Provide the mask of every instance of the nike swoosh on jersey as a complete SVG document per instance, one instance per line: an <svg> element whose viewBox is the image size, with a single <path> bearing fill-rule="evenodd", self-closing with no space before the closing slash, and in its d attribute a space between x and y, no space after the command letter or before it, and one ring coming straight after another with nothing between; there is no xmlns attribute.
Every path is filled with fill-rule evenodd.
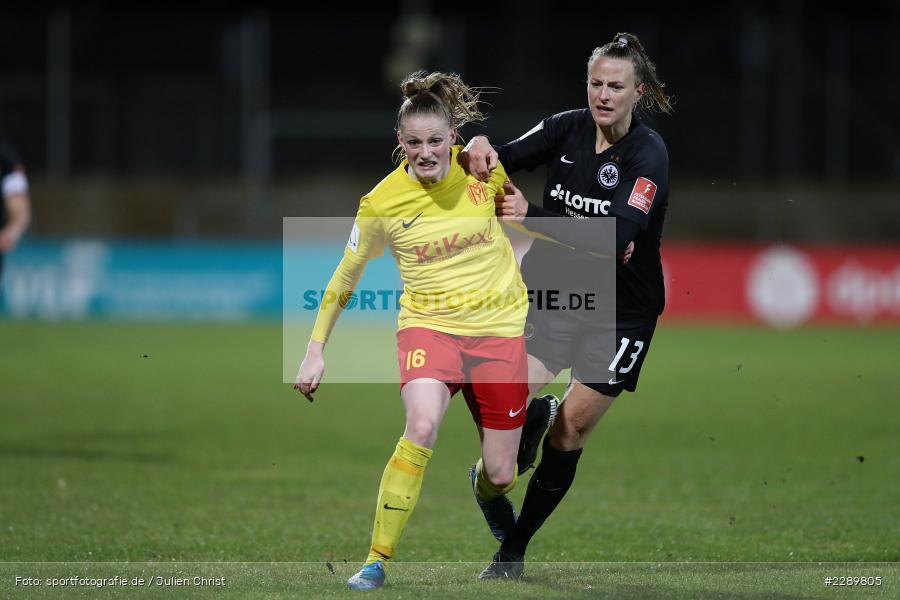
<svg viewBox="0 0 900 600"><path fill-rule="evenodd" d="M423 213L419 213L417 216L408 223L404 221L401 221L402 226L404 229L408 228L413 225L416 221Z"/></svg>
<svg viewBox="0 0 900 600"><path fill-rule="evenodd" d="M623 382L625 380L617 380L613 378L610 378L608 381L608 385L616 385Z"/></svg>
<svg viewBox="0 0 900 600"><path fill-rule="evenodd" d="M408 509L407 509L389 506L386 502L383 506L386 510L391 510L404 511L408 512L410 510Z"/></svg>
<svg viewBox="0 0 900 600"><path fill-rule="evenodd" d="M525 407L524 403L523 406L518 410L514 412L513 412L511 408L509 412L509 417L512 418L516 417L519 413L520 414Z"/></svg>
<svg viewBox="0 0 900 600"><path fill-rule="evenodd" d="M575 161L568 160L566 159L566 155L563 155L560 160L561 160L561 162L568 164L574 164Z"/></svg>

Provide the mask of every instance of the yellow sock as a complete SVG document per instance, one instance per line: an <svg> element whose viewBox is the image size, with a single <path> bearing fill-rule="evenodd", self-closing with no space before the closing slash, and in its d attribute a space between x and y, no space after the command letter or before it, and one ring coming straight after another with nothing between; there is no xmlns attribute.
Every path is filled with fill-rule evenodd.
<svg viewBox="0 0 900 600"><path fill-rule="evenodd" d="M504 487L497 486L488 480L484 472L483 460L479 458L476 469L476 481L475 490L479 499L484 500L490 500L498 496L507 494L514 488L517 482L517 469L514 469L514 477L512 482Z"/></svg>
<svg viewBox="0 0 900 600"><path fill-rule="evenodd" d="M377 560L387 561L392 557L409 517L415 506L420 494L425 466L434 451L416 444L404 438L400 438L394 453L388 462L383 474L379 490L371 546L366 565Z"/></svg>

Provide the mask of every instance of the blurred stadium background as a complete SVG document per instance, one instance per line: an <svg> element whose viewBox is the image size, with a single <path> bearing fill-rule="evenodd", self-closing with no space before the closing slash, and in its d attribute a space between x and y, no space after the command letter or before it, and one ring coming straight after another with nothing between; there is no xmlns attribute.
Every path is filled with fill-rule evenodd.
<svg viewBox="0 0 900 600"><path fill-rule="evenodd" d="M625 532L613 554L570 548L567 560L900 560L896 545L900 528L896 360L900 295L900 3L872 2L830 10L800 1L638 4L586 9L578 3L529 0L479 7L476 19L443 2L390 2L377 12L338 14L321 9L148 7L122 8L104 3L4 10L0 23L0 134L19 150L30 178L33 222L23 243L7 257L0 299L0 408L9 416L0 431L5 521L0 523L0 545L7 560L359 560L368 538L370 498L402 417L393 387L377 394L389 411L370 420L371 436L320 421L343 418L335 402L308 411L280 382L282 217L352 217L359 198L391 168L399 80L415 68L455 70L471 85L498 86L485 127L468 127L466 136L486 130L496 142L513 139L553 112L583 106L585 59L619 30L640 36L676 102L674 115L649 118L667 142L671 159L671 194L663 247L669 301L642 388L614 426L659 424L632 483L636 490L684 448L718 438L720 452L768 482L780 478L752 461L754 431L771 452L810 452L793 466L824 478L800 495L820 512L761 508L750 521L810 519L826 529L814 544L797 528L795 546L759 529L731 545L697 536L695 546L626 546L634 540ZM298 542L284 531L305 515L292 488L327 436L348 445L331 470L310 475L323 486L348 485L341 473L358 474L350 499L308 499L307 510L354 527L333 543L324 524ZM125 523L132 508L170 525L165 531L138 531L132 540L94 527L98 503ZM482 560L491 546L465 552L410 534L411 560ZM111 474L124 466L166 479L149 497ZM127 507L75 487L73 472L102 487L90 474L101 463L111 472L105 490ZM465 440L444 442L467 457L477 450L460 407L447 418ZM723 371L703 387L679 377L700 363ZM484 533L472 509L444 534ZM858 487L834 498L815 486L850 476ZM269 499L249 515L217 498L228 491L252 506L261 494ZM815 449L839 450L848 464L823 469ZM518 180L531 198L541 195L542 172ZM689 419L690 444L676 435L681 409ZM179 526L168 515L184 503L196 505ZM456 473L445 477L447 489L468 501ZM672 411L662 421L642 421L641 410ZM618 457L629 461L630 438L620 431ZM744 421L749 406L763 399L766 412ZM157 472L180 455L183 471ZM718 481L739 497L744 482ZM698 480L715 480L716 458ZM447 508L423 499L423 514ZM721 408L722 395L735 401L735 414ZM682 498L665 485L648 493ZM654 397L683 398L678 409ZM726 430L742 440L729 452ZM297 469L286 480L275 463ZM777 401L794 393L793 411ZM566 536L590 527L573 522ZM553 545L538 557L557 559ZM813 436L806 418L821 420Z"/></svg>
<svg viewBox="0 0 900 600"><path fill-rule="evenodd" d="M677 102L675 116L650 119L667 141L671 154L672 209L666 224L667 265L673 271L743 270L732 283L741 288L762 244L839 245L838 255L782 253L767 257L816 289L796 283L790 290L800 316L785 320L798 323L817 317L856 321L900 319L900 280L883 248L845 264L855 247L897 242L900 219L896 182L900 169L898 62L898 4L873 2L867 10L818 11L807 3L785 2L722 3L713 8L686 5L616 9L616 15L587 19L576 3L528 2L494 6L476 20L436 3L398 3L382 11L340 18L321 11L257 8L215 11L120 8L99 4L7 15L0 22L0 132L20 150L33 185L34 220L26 245L10 257L5 281L4 310L15 315L68 315L165 313L159 278L133 282L126 300L103 288L119 257L138 252L121 266L134 276L148 269L150 255L208 239L227 244L198 269L220 273L249 239L265 244L280 238L282 216L353 216L358 198L389 169L399 78L418 67L458 71L472 84L499 87L486 127L495 141L513 139L549 113L584 105L584 64L591 50L618 30L631 30L641 36ZM216 302L233 302L228 314L278 313L276 287L264 283L266 298L240 285L240 273L226 269L236 277L194 291L195 315L221 316ZM740 288L720 306L692 284L692 303L685 303L673 273L669 318L724 312L727 318L758 318L753 305L739 306ZM696 263L677 246L696 242L737 243L734 261ZM28 271L27 265L67 265L68 274ZM521 178L533 197L540 193L541 174ZM161 254L156 264L173 264L174 256Z"/></svg>

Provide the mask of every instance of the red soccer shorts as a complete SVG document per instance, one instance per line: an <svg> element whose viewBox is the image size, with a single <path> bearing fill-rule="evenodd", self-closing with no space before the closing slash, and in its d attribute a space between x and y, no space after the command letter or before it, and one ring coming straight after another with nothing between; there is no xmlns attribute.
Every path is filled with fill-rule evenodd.
<svg viewBox="0 0 900 600"><path fill-rule="evenodd" d="M526 345L522 336L511 338L488 336L460 336L419 327L413 327L397 331L401 389L409 381L422 378L430 378L445 382L452 396L461 389L474 421L485 428L507 430L523 426L525 422L525 405L528 394Z"/></svg>

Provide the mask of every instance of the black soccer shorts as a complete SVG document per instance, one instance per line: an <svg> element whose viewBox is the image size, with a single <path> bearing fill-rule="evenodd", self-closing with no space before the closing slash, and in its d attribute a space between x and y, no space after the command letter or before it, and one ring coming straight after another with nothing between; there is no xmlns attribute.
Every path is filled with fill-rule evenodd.
<svg viewBox="0 0 900 600"><path fill-rule="evenodd" d="M587 318L587 313L539 310L533 304L529 310L525 331L528 354L538 359L554 374L571 367L573 378L608 397L616 397L624 390L635 391L642 366L648 351L657 321L656 316L614 322L615 318Z"/></svg>

